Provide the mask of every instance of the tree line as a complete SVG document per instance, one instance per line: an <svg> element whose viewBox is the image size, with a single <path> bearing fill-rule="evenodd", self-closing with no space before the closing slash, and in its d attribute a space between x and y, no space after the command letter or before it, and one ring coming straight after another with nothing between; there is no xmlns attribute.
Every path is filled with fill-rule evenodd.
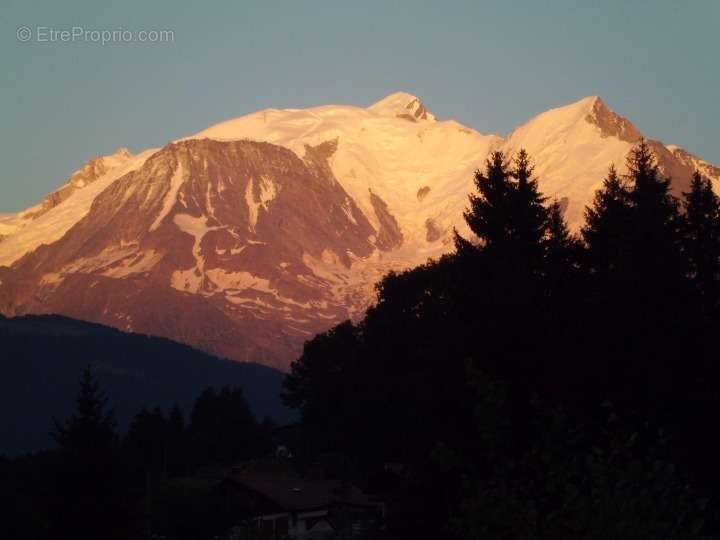
<svg viewBox="0 0 720 540"><path fill-rule="evenodd" d="M475 176L465 220L473 235L466 238L455 231L455 251L412 270L389 274L376 286L377 302L357 324L347 321L309 341L284 383L284 401L300 411L304 453L339 452L351 458L357 478L379 478L388 463L401 464L407 489L389 498L388 528L394 538L572 539L615 538L705 538L719 532L713 490L720 477L717 459L720 443L716 428L719 407L716 327L720 313L720 203L709 180L695 172L689 191L679 199L671 194L671 179L664 177L649 146L643 140L629 152L624 175L612 166L589 208L579 235L569 232L559 204L541 195L529 155L521 149L514 158L495 151ZM392 503L414 510L392 522Z"/></svg>
<svg viewBox="0 0 720 540"><path fill-rule="evenodd" d="M119 433L113 411L90 366L82 374L73 414L65 420L53 419L52 430L56 448L11 459L0 459L0 503L5 517L0 521L0 535L4 538L50 539L147 538L160 533L166 538L195 538L222 532L234 523L223 521L230 517L212 506L217 502L204 495L194 498L168 490L168 480L191 477L201 471L227 467L242 460L264 455L272 450L271 434L272 426L269 421L257 422L240 387L207 388L198 396L187 421L176 405L167 414L159 408L143 409L134 417L126 433Z"/></svg>

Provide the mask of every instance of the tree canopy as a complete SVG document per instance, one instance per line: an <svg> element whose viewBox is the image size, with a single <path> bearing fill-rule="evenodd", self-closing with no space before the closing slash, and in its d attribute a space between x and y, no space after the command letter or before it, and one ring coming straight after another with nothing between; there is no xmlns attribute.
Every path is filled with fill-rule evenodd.
<svg viewBox="0 0 720 540"><path fill-rule="evenodd" d="M360 470L370 470L388 461L406 463L415 491L423 494L417 505L437 510L393 527L400 539L428 535L471 538L567 538L634 537L702 538L710 520L703 496L711 493L720 472L714 456L720 445L708 414L720 405L713 333L718 272L718 202L709 183L696 175L682 205L672 194L648 143L641 141L629 153L623 176L612 166L586 215L586 223L576 237L564 223L561 204L541 195L529 155L521 150L512 158L494 151L477 174L465 218L472 237L455 233L455 252L411 270L387 275L377 286L377 301L359 323L345 322L309 341L285 382L285 403L301 410L303 431L319 451L331 449L353 456ZM681 509L682 515L669 516L671 508Z"/></svg>

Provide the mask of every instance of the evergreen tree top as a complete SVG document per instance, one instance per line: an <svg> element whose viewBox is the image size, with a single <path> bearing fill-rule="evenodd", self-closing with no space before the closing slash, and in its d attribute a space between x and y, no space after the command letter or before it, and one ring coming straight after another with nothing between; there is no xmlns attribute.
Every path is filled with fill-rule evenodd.
<svg viewBox="0 0 720 540"><path fill-rule="evenodd" d="M80 387L76 399L76 410L65 422L54 421L55 427L54 437L60 446L66 450L81 451L90 451L111 446L115 439L115 430L116 424L113 411L107 408L107 399L94 375L92 369L89 365L83 371L80 382Z"/></svg>
<svg viewBox="0 0 720 540"><path fill-rule="evenodd" d="M481 251L495 254L494 260L518 271L543 272L541 268L550 255L549 251L561 245L566 246L572 242L564 222L559 205L546 205L547 199L539 192L538 181L533 175L533 167L528 153L522 148L510 163L502 152L493 152L486 161L484 171L477 171L475 175L476 193L469 195L470 207L463 215L472 232L481 240ZM455 243L457 253L461 255L475 252L479 249L456 233Z"/></svg>

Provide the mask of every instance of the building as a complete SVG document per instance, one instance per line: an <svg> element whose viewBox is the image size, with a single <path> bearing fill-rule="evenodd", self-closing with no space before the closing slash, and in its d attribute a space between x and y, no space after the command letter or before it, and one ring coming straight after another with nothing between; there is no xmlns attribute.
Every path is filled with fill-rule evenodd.
<svg viewBox="0 0 720 540"><path fill-rule="evenodd" d="M382 505L368 496L356 487L340 480L327 478L317 470L306 475L299 475L288 460L273 458L256 462L233 469L221 485L223 494L231 498L233 507L237 507L239 517L246 526L255 527L266 533L261 536L273 539L291 538L304 540L334 538L354 538L378 522L382 512Z"/></svg>

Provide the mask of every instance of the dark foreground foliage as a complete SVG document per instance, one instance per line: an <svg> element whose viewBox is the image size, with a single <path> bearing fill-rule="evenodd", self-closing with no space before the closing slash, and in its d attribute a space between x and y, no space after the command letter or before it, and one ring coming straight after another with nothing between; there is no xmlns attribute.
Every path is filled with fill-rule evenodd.
<svg viewBox="0 0 720 540"><path fill-rule="evenodd" d="M577 238L565 227L560 206L540 195L529 157L522 151L513 159L495 152L476 176L466 220L474 236L455 234L456 252L407 272L387 275L377 287L377 302L359 323L345 322L309 341L284 384L284 400L301 413L299 429L282 430L300 467L327 458L337 478L350 481L386 501L383 539L453 538L518 540L683 539L716 538L720 530L714 488L720 480L720 437L716 429L720 401L715 333L720 295L720 204L709 183L697 174L682 202L672 196L648 146L642 142L629 154L626 177L611 169L586 216L586 224ZM54 450L0 462L0 538L146 538L156 534L175 539L214 538L236 523L234 511L213 487L233 463L270 452L272 424L257 421L239 387L204 390L186 418L180 407L141 409L121 438L112 406L91 369L84 371L73 411L56 414Z"/></svg>
<svg viewBox="0 0 720 540"><path fill-rule="evenodd" d="M73 413L67 419L54 419L53 435L58 445L54 449L11 459L0 459L0 537L4 539L68 539L79 540L152 538L154 534L171 539L211 538L228 530L236 516L203 485L203 477L220 475L239 460L265 455L272 450L270 422L258 423L239 387L207 388L196 400L187 425L179 408L174 406L168 414L159 409L143 409L134 417L124 437L117 431L114 412L91 369L87 367L82 375Z"/></svg>
<svg viewBox="0 0 720 540"><path fill-rule="evenodd" d="M569 235L558 206L540 195L528 156L522 151L513 159L495 152L475 178L476 189L465 217L475 239L456 234L456 253L403 273L388 275L377 287L377 303L358 324L346 322L310 341L285 382L285 402L301 411L305 455L333 451L350 457L356 477L371 477L390 463L400 464L406 493L397 496L397 507L409 506L412 511L388 511L388 531L393 538L572 539L711 538L719 533L713 490L720 480L717 456L720 450L717 345L720 212L710 184L697 174L682 203L670 194L670 180L663 177L647 144L641 142L628 157L626 177L611 169L587 214L581 237Z"/></svg>

